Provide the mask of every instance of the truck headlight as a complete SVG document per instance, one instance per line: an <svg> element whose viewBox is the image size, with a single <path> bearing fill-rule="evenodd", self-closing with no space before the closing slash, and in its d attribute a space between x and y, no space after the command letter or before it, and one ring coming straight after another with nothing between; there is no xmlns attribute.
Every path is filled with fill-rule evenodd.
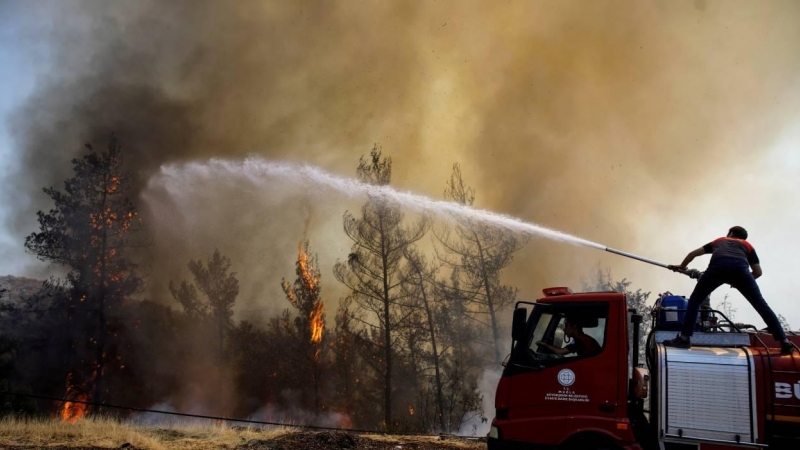
<svg viewBox="0 0 800 450"><path fill-rule="evenodd" d="M494 439L499 439L500 435L499 429L496 426L492 425L489 432L488 437Z"/></svg>

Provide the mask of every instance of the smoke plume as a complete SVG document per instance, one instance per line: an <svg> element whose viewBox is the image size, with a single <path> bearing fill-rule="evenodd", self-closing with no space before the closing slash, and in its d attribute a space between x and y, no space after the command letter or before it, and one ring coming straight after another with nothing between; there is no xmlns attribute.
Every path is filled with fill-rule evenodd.
<svg viewBox="0 0 800 450"><path fill-rule="evenodd" d="M352 177L358 158L378 142L394 160L394 185L439 199L453 162L460 162L467 180L477 189L476 207L501 212L632 252L676 222L665 220L661 229L642 233L641 224L698 210L697 198L722 181L745 173L799 111L800 3L793 1L763 3L698 0L682 2L491 2L141 1L137 2L55 1L15 9L31 38L48 44L48 72L40 74L34 93L9 121L17 159L1 200L15 212L6 227L21 240L36 228L35 211L50 207L40 187L60 186L85 141L102 148L113 131L126 150L127 166L136 173L142 188L161 165L215 157L236 158L255 155L272 160L314 164L334 173ZM274 186L264 192L241 192L235 184L199 182L185 205L142 210L154 236L149 297L164 300L167 281L186 278L186 261L210 256L215 247L231 258L242 284L237 313L252 320L283 308L279 280L292 274L297 245L308 210L314 219L308 232L312 252L319 253L325 297L338 296L330 270L336 258L345 258L350 244L341 231L341 213L358 205L306 200L296 186ZM595 255L534 239L505 274L529 298L546 285L575 280L595 265ZM745 200L733 197L729 209L746 209ZM29 267L30 275L41 275L46 269Z"/></svg>
<svg viewBox="0 0 800 450"><path fill-rule="evenodd" d="M349 176L358 157L378 141L395 160L395 185L438 197L452 162L459 160L477 189L479 205L624 248L636 248L629 238L638 217L655 209L668 213L683 207L665 199L700 192L717 180L722 168L749 164L787 122L787 113L797 106L796 76L800 60L793 43L800 41L797 2L774 2L769 5L700 1L643 4L615 2L513 2L500 8L490 3L326 2L238 2L236 6L214 2L51 2L26 10L32 34L49 43L52 69L39 77L37 90L11 121L20 167L4 194L17 212L11 225L20 237L35 228L35 210L46 206L40 187L60 184L69 171L68 160L80 152L85 141L101 148L113 131L128 150L128 162L144 181L161 163L220 156L264 155L272 159L311 162ZM271 234L262 251L284 255L280 264L262 270L290 269L291 248L299 237L297 217L249 210ZM545 254L554 271L564 270L572 258L556 255L556 247L535 244L521 258L518 273ZM209 213L226 215L231 208L213 204ZM191 257L204 252L174 242ZM232 206L235 210L256 209L243 201ZM533 283L548 276L538 267Z"/></svg>

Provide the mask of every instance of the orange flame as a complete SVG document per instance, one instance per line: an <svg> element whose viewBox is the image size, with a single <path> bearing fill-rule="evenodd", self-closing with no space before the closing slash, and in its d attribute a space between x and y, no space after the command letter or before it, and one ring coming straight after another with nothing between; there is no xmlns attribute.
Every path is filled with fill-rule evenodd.
<svg viewBox="0 0 800 450"><path fill-rule="evenodd" d="M323 313L324 305L320 299L314 306L311 312L310 318L311 332L311 343L317 344L321 343L324 329Z"/></svg>
<svg viewBox="0 0 800 450"><path fill-rule="evenodd" d="M87 405L83 403L75 403L75 401L80 402L85 402L89 399L79 386L74 383L73 378L73 373L71 372L67 375L66 384L66 398L73 400L64 402L61 412L61 420L67 423L74 423L86 415Z"/></svg>
<svg viewBox="0 0 800 450"><path fill-rule="evenodd" d="M413 406L409 406L409 414L413 416L415 412L415 408L414 410Z"/></svg>
<svg viewBox="0 0 800 450"><path fill-rule="evenodd" d="M343 414L340 421L339 425L341 428L348 429L352 429L354 426L352 420L349 415L345 414Z"/></svg>
<svg viewBox="0 0 800 450"><path fill-rule="evenodd" d="M299 264L302 279L309 291L316 291L319 285L319 274L314 268L309 266L309 255L303 249L301 241L298 247L298 266ZM324 304L321 299L314 304L309 316L309 320L311 331L310 342L313 344L321 344L324 328L324 322L323 318ZM317 349L317 354L320 352Z"/></svg>
<svg viewBox="0 0 800 450"><path fill-rule="evenodd" d="M298 247L298 263L300 266L302 279L305 285L312 291L316 289L319 283L319 275L312 267L310 270L308 266L309 262L309 255L302 250L302 241Z"/></svg>
<svg viewBox="0 0 800 450"><path fill-rule="evenodd" d="M87 406L82 403L74 403L71 401L66 401L63 406L61 413L62 422L70 423L74 423L85 415ZM86 395L80 395L76 396L75 401L87 401Z"/></svg>

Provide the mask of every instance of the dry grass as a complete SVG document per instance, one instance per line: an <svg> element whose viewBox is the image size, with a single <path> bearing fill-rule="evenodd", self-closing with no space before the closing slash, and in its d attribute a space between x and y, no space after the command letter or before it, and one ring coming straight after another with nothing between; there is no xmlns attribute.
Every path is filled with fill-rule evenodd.
<svg viewBox="0 0 800 450"><path fill-rule="evenodd" d="M83 419L71 425L54 419L27 419L8 417L0 420L0 447L33 447L37 448L60 447L90 447L117 448L127 443L138 449L167 450L210 449L228 448L243 444L251 440L266 440L275 438L292 430L288 428L274 429L242 428L232 428L224 423L220 425L188 425L172 424L161 428L138 426L108 418Z"/></svg>
<svg viewBox="0 0 800 450"><path fill-rule="evenodd" d="M141 425L109 418L92 418L80 420L73 424L68 424L56 419L30 419L7 417L0 420L0 448L31 449L64 448L95 448L118 449L127 443L136 449L163 450L204 450L231 449L255 441L269 441L298 430L289 427L275 428L232 427L224 423L217 425L210 421L161 421L156 425ZM439 448L473 450L485 448L485 442L450 436L407 436L372 434L363 434L360 443L370 443L363 448L393 448L399 444L415 444L414 448ZM315 440L316 433L308 432L286 436L300 445L310 438L313 445L320 445Z"/></svg>

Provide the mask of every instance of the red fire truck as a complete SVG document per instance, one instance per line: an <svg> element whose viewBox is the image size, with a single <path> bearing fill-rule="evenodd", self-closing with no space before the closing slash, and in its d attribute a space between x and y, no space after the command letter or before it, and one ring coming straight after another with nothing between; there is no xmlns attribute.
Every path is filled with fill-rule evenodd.
<svg viewBox="0 0 800 450"><path fill-rule="evenodd" d="M683 317L687 299L670 295L660 296L653 310L652 325L644 346L639 346L642 315L627 307L625 296L619 293L573 293L567 288L548 288L536 303L518 302L513 315L512 348L496 392L496 411L488 438L488 449L622 449L655 450L800 449L800 353L781 355L779 344L765 331L732 323L721 313L707 309L700 316L691 349L668 348L659 343L675 336ZM581 332L565 333L565 328L577 324ZM800 336L790 332L790 339L798 345Z"/></svg>

